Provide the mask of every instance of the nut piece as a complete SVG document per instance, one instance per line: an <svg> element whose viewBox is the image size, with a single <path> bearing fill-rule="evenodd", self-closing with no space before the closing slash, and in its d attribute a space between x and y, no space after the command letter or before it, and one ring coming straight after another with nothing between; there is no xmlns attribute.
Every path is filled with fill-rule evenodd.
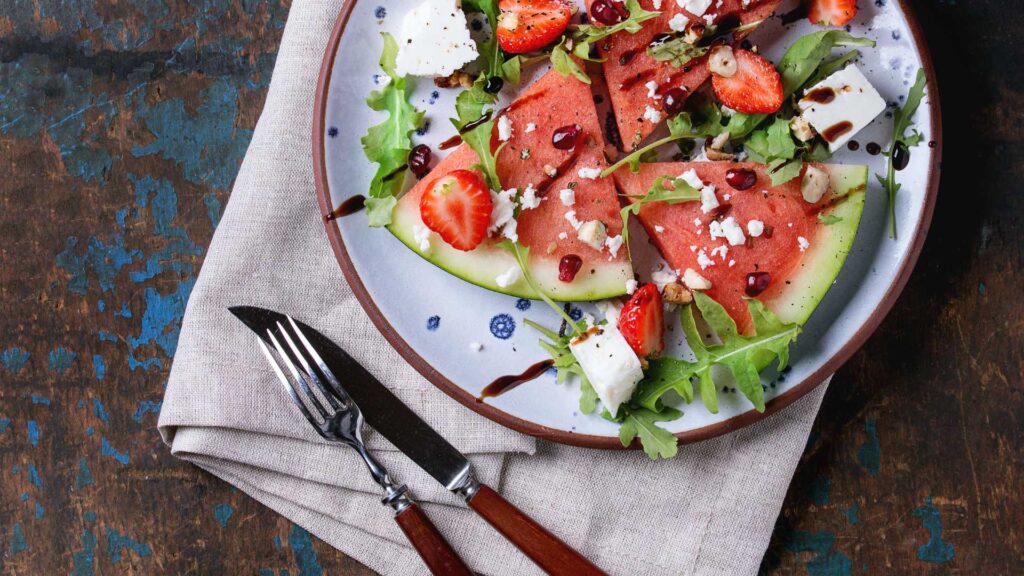
<svg viewBox="0 0 1024 576"><path fill-rule="evenodd" d="M693 301L692 293L684 286L676 281L664 287L662 293L663 300L668 303L681 305L688 304Z"/></svg>
<svg viewBox="0 0 1024 576"><path fill-rule="evenodd" d="M435 86L442 88L453 88L460 87L470 89L473 85L473 77L467 73L460 70L458 70L446 77L435 77L434 80Z"/></svg>
<svg viewBox="0 0 1024 576"><path fill-rule="evenodd" d="M738 69L738 65L731 47L727 46L717 46L710 51L708 58L708 67L711 73L722 77L729 78L735 75Z"/></svg>
<svg viewBox="0 0 1024 576"><path fill-rule="evenodd" d="M814 138L816 133L812 126L801 116L796 116L791 119L789 124L791 131L796 138L802 142L807 142Z"/></svg>
<svg viewBox="0 0 1024 576"><path fill-rule="evenodd" d="M710 281L691 268L687 268L683 274L683 281L690 290L709 290L712 286Z"/></svg>
<svg viewBox="0 0 1024 576"><path fill-rule="evenodd" d="M698 23L694 23L686 29L683 37L683 41L692 45L697 43L704 35L706 28L703 24Z"/></svg>
<svg viewBox="0 0 1024 576"><path fill-rule="evenodd" d="M712 161L731 161L736 158L735 154L729 153L722 150L730 142L730 136L729 132L722 132L713 139L709 144L705 146L704 152L706 157Z"/></svg>
<svg viewBox="0 0 1024 576"><path fill-rule="evenodd" d="M596 220L591 220L582 224L578 231L578 239L599 251L603 249L605 241L607 237L605 224L600 221Z"/></svg>
<svg viewBox="0 0 1024 576"><path fill-rule="evenodd" d="M825 194L828 190L830 181L829 175L824 171L812 165L807 165L801 183L801 192L804 200L810 203L817 203Z"/></svg>
<svg viewBox="0 0 1024 576"><path fill-rule="evenodd" d="M543 170L546 175L551 178L555 178L557 175L557 169L549 164L544 164Z"/></svg>

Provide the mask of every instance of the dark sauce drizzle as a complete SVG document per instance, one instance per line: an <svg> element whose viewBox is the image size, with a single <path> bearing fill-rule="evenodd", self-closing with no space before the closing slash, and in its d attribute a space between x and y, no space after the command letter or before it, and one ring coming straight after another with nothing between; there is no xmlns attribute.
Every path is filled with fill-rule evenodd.
<svg viewBox="0 0 1024 576"><path fill-rule="evenodd" d="M498 396L515 388L524 383L535 379L544 373L547 369L553 365L553 360L547 359L538 362L530 366L520 374L502 376L496 379L485 387L477 398L477 402L482 403L486 398Z"/></svg>
<svg viewBox="0 0 1024 576"><path fill-rule="evenodd" d="M341 217L353 214L363 209L366 198L362 195L355 195L342 202L338 207L324 217L329 221Z"/></svg>

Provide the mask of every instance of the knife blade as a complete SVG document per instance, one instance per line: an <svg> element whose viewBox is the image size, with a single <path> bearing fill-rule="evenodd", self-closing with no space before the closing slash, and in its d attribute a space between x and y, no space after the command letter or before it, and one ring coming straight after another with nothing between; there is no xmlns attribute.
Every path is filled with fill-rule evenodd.
<svg viewBox="0 0 1024 576"><path fill-rule="evenodd" d="M353 401L359 406L366 422L447 489L462 496L469 506L547 573L561 576L600 575L605 573L491 488L477 481L467 458L424 421L345 351L326 336L304 323L294 320ZM266 327L289 319L286 315L256 307L240 306L229 308L233 313L265 339Z"/></svg>

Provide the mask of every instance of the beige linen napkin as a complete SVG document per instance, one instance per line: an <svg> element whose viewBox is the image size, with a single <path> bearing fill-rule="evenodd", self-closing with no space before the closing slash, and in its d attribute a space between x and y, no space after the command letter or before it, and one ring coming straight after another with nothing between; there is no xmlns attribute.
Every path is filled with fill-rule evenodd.
<svg viewBox="0 0 1024 576"><path fill-rule="evenodd" d="M379 500L380 494L361 463L347 448L326 444L309 427L266 367L249 331L225 310L230 305L251 304L283 311L315 325L339 343L473 461L479 477L612 574L755 574L824 391L824 385L780 414L734 434L682 448L676 460L652 462L641 452L586 450L547 443L507 430L463 408L423 379L394 352L369 321L346 284L327 243L314 198L310 149L312 105L320 62L342 0L294 0L265 107L188 305L158 426L174 454L221 477L359 561L384 574L423 574L425 569ZM533 574L539 571L522 555L380 437L370 432L366 439L397 479L405 483L472 568L486 574Z"/></svg>

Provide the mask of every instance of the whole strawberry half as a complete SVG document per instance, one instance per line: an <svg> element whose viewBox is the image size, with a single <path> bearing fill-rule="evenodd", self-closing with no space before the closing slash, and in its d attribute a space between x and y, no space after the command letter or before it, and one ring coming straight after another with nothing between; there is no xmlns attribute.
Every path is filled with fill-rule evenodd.
<svg viewBox="0 0 1024 576"><path fill-rule="evenodd" d="M476 171L460 169L439 177L424 193L420 200L420 215L425 225L440 236L444 242L459 250L468 251L477 247L486 236L493 204L489 190L480 174Z"/></svg>
<svg viewBox="0 0 1024 576"><path fill-rule="evenodd" d="M663 334L664 330L662 299L656 285L652 284L646 284L635 292L620 312L618 328L621 333L638 357L643 358L657 356L664 348Z"/></svg>
<svg viewBox="0 0 1024 576"><path fill-rule="evenodd" d="M857 13L857 7L856 0L811 0L808 9L808 19L815 24L825 26L833 26L838 27L846 25Z"/></svg>
<svg viewBox="0 0 1024 576"><path fill-rule="evenodd" d="M519 54L537 51L556 40L568 26L572 13L570 6L560 0L500 0L497 30L497 37L499 45L504 52Z"/></svg>
<svg viewBox="0 0 1024 576"><path fill-rule="evenodd" d="M752 52L742 49L734 49L733 54L736 61L736 71L728 77L712 73L712 85L715 95L721 103L737 111L748 114L772 113L780 108L784 99L781 77L770 61Z"/></svg>

